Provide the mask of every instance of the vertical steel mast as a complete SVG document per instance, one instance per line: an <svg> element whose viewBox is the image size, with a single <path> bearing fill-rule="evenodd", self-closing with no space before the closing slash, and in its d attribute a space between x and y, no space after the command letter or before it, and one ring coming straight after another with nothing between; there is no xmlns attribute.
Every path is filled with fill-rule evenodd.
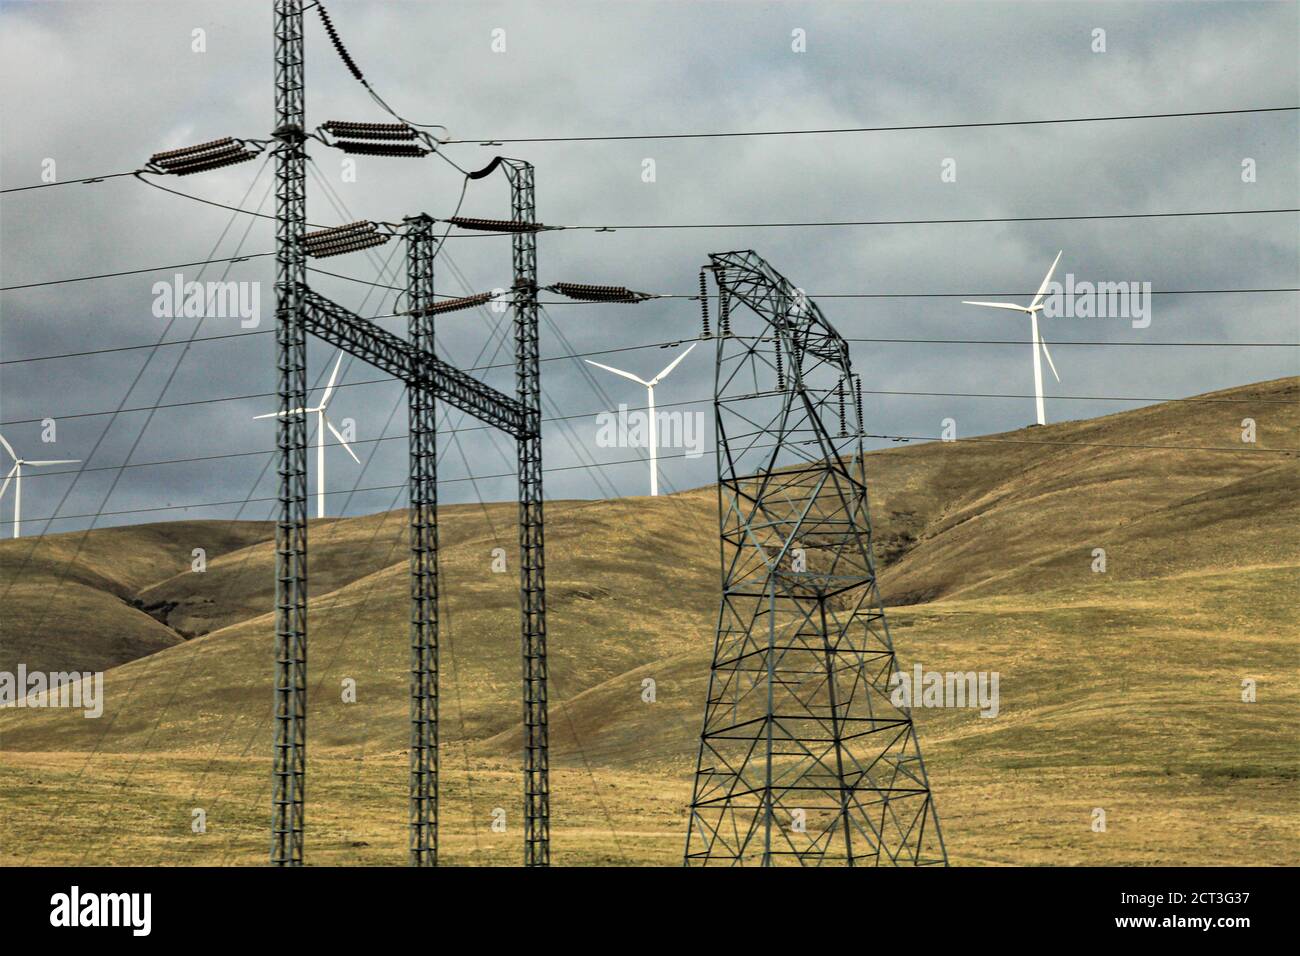
<svg viewBox="0 0 1300 956"><path fill-rule="evenodd" d="M512 235L516 356L516 396L524 410L524 424L517 442L519 497L520 573L522 639L525 798L525 866L549 866L549 780L542 467L536 243L536 230L519 230ZM502 159L511 187L512 222L536 224L533 165L520 160Z"/></svg>
<svg viewBox="0 0 1300 956"><path fill-rule="evenodd" d="M277 387L281 410L277 426L279 512L276 535L275 741L271 862L277 865L302 865L306 730L307 587L306 338L300 295L306 277L302 239L305 227L304 56L302 0L276 0L274 8L276 201L276 309Z"/></svg>
<svg viewBox="0 0 1300 956"><path fill-rule="evenodd" d="M438 830L438 553L436 458L436 406L433 391L411 382L408 386L409 455L409 519L411 607L410 794L410 863L414 866L437 866ZM425 214L406 219L407 235L408 342L416 354L434 358L434 255L433 220Z"/></svg>

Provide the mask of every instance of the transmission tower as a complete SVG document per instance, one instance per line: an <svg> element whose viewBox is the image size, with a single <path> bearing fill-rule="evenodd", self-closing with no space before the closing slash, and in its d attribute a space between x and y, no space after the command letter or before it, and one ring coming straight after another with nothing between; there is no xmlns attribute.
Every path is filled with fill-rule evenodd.
<svg viewBox="0 0 1300 956"><path fill-rule="evenodd" d="M684 856L686 865L945 865L947 858L911 714L890 702L890 678L898 669L874 573L863 456L860 384L852 370L848 345L807 297L752 251L712 254L707 268L718 288L715 397L722 575L722 595ZM736 305L747 309L745 326L734 329ZM701 275L701 299L707 320L707 284Z"/></svg>
<svg viewBox="0 0 1300 956"><path fill-rule="evenodd" d="M278 393L283 411L277 435L280 513L277 521L275 727L272 863L302 865L305 794L307 639L306 334L312 334L406 383L410 429L410 863L436 865L438 844L438 617L436 451L436 401L442 400L509 434L518 443L524 729L525 865L549 864L549 811L546 647L536 249L534 178L530 163L499 158L469 177L478 180L502 166L511 186L511 220L449 219L457 226L512 234L517 397L506 396L435 356L434 315L487 302L491 294L435 301L433 220L424 214L405 219L399 232L407 238L407 339L400 338L313 291L306 283L305 256L333 256L382 244L395 234L368 220L306 233L305 146L303 0L275 0L277 347ZM414 140L430 143L408 124L328 122L309 137L351 153L418 158L432 152ZM251 158L250 144L229 139L153 156L155 169L182 175ZM345 65L365 83L319 4L315 4Z"/></svg>
<svg viewBox="0 0 1300 956"><path fill-rule="evenodd" d="M436 449L436 404L441 400L515 439L518 465L524 792L524 864L549 866L548 689L536 233L549 228L537 221L533 166L526 161L497 156L484 168L465 174L467 184L501 170L510 185L510 219L407 217L399 224L364 220L307 231L305 181L308 139L349 154L418 159L436 153L442 143L394 113L373 90L343 44L320 0L274 0L275 126L271 139L222 138L153 154L139 174L187 176L248 161L272 148L276 173L276 325L278 496L276 547L272 864L294 867L303 863L307 724L307 502L306 344L309 333L403 382L407 388L409 432L410 653L409 858L413 866L438 863L439 739L438 604L439 600ZM482 305L497 297L492 291L441 300L434 292L435 221L464 229L511 236L516 396L507 396L435 356L435 316ZM406 339L393 334L316 292L307 283L306 257L327 258L383 245L396 236L406 239ZM303 12L315 8L343 65L397 123L327 121L309 132L305 115ZM654 296L619 286L556 282L545 289L579 301L635 304Z"/></svg>

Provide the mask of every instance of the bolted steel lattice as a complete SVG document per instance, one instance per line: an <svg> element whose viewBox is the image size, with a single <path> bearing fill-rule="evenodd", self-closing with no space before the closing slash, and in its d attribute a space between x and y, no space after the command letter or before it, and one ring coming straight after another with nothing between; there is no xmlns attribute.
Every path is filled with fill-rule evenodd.
<svg viewBox="0 0 1300 956"><path fill-rule="evenodd" d="M848 345L810 300L752 251L711 255L724 318L722 336L716 339L715 409L718 450L723 587L685 850L686 865L944 865L946 855L911 715L892 704L890 679L898 667L876 584L863 462L861 418L839 438L843 381L852 374Z"/></svg>
<svg viewBox="0 0 1300 956"><path fill-rule="evenodd" d="M276 174L276 333L278 392L281 408L299 411L278 416L279 496L276 548L275 733L271 861L280 866L303 864L306 759L307 617L306 405L306 336L308 332L406 383L410 429L410 728L409 829L410 862L418 867L438 863L438 601L435 401L443 401L512 436L518 444L524 729L525 864L549 863L549 816L546 636L544 580L540 392L533 175L531 164L500 159L511 185L512 222L528 225L513 236L517 398L503 394L435 356L433 266L436 250L431 217L420 215L406 219L408 328L405 340L320 295L306 284L306 256L336 255L385 242L391 236L366 220L306 233L303 0L275 0ZM333 124L361 139L396 140L392 124ZM221 141L192 148L181 157L228 155L231 144ZM354 76L361 78L321 6L315 3L332 39ZM405 148L403 143L375 143L382 149Z"/></svg>

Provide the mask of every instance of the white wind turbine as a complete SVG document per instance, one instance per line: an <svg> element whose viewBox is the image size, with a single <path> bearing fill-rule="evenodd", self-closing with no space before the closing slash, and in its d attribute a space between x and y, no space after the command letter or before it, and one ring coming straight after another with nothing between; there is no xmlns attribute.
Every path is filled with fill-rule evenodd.
<svg viewBox="0 0 1300 956"><path fill-rule="evenodd" d="M33 466L41 466L77 463L81 460L26 460L19 457L6 439L0 434L0 442L8 453L14 463L0 488L0 499L8 488L11 479L15 485L13 537L17 539L20 535L21 501L21 489L22 469L24 465Z"/></svg>
<svg viewBox="0 0 1300 956"><path fill-rule="evenodd" d="M325 411L335 388L343 354L341 350L335 365L318 406L305 409L306 414L314 413L318 414L317 447L317 518L325 518L325 434L327 427L353 459L359 464L359 460L343 436L326 416ZM282 411L255 416L255 420L282 417L289 413ZM294 413L304 410L295 408Z"/></svg>
<svg viewBox="0 0 1300 956"><path fill-rule="evenodd" d="M1042 302L1062 253L1058 250L1058 254L1032 301L1028 307L1009 303L970 301L963 300L963 304L1000 308L1028 313L1031 320L1031 333L1037 419L1037 424L1045 425L1044 397L1039 349L1047 360L1056 381L1060 381L1056 368L1039 330L1038 313L1043 307Z"/></svg>
<svg viewBox="0 0 1300 956"><path fill-rule="evenodd" d="M693 349L697 343L693 343L689 348L675 359L651 380L646 381L631 373L589 360L585 360L590 364L641 384L647 388L647 398L649 429L648 440L650 455L650 496L658 496L657 451L657 427L654 396L654 389Z"/></svg>

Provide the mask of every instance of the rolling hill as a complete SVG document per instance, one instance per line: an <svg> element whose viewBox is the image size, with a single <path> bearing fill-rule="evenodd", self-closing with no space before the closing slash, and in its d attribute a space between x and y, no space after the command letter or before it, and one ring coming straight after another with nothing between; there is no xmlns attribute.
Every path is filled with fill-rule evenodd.
<svg viewBox="0 0 1300 956"><path fill-rule="evenodd" d="M1285 378L1107 416L949 443L904 445L867 456L876 549L900 662L933 670L999 671L1002 710L994 720L970 710L917 710L917 727L953 863L1297 863L1300 754L1295 744L1300 556L1300 378ZM274 525L246 522L171 522L0 543L0 669L107 669L105 715L96 721L67 710L0 710L0 830L25 836L0 846L0 863L258 863L266 858L269 780ZM710 487L662 497L547 503L554 855L557 863L679 863L717 608L716 492ZM404 860L407 722L407 566L403 512L311 522L308 860L320 863L399 863ZM444 507L441 518L444 858L447 863L518 863L519 661L513 503ZM194 547L206 548L207 571L189 570ZM493 808L507 809L507 833L491 830ZM1257 421L1257 442L1241 442L1241 420ZM510 556L506 574L491 570L494 547ZM1094 808L1107 811L1106 832L1091 829ZM656 682L656 702L641 699L644 677ZM194 810L206 812L207 832L192 832ZM1255 681L1257 701L1241 700L1245 680ZM356 681L357 702L343 702L346 680ZM1105 549L1106 571L1094 571L1096 549Z"/></svg>

